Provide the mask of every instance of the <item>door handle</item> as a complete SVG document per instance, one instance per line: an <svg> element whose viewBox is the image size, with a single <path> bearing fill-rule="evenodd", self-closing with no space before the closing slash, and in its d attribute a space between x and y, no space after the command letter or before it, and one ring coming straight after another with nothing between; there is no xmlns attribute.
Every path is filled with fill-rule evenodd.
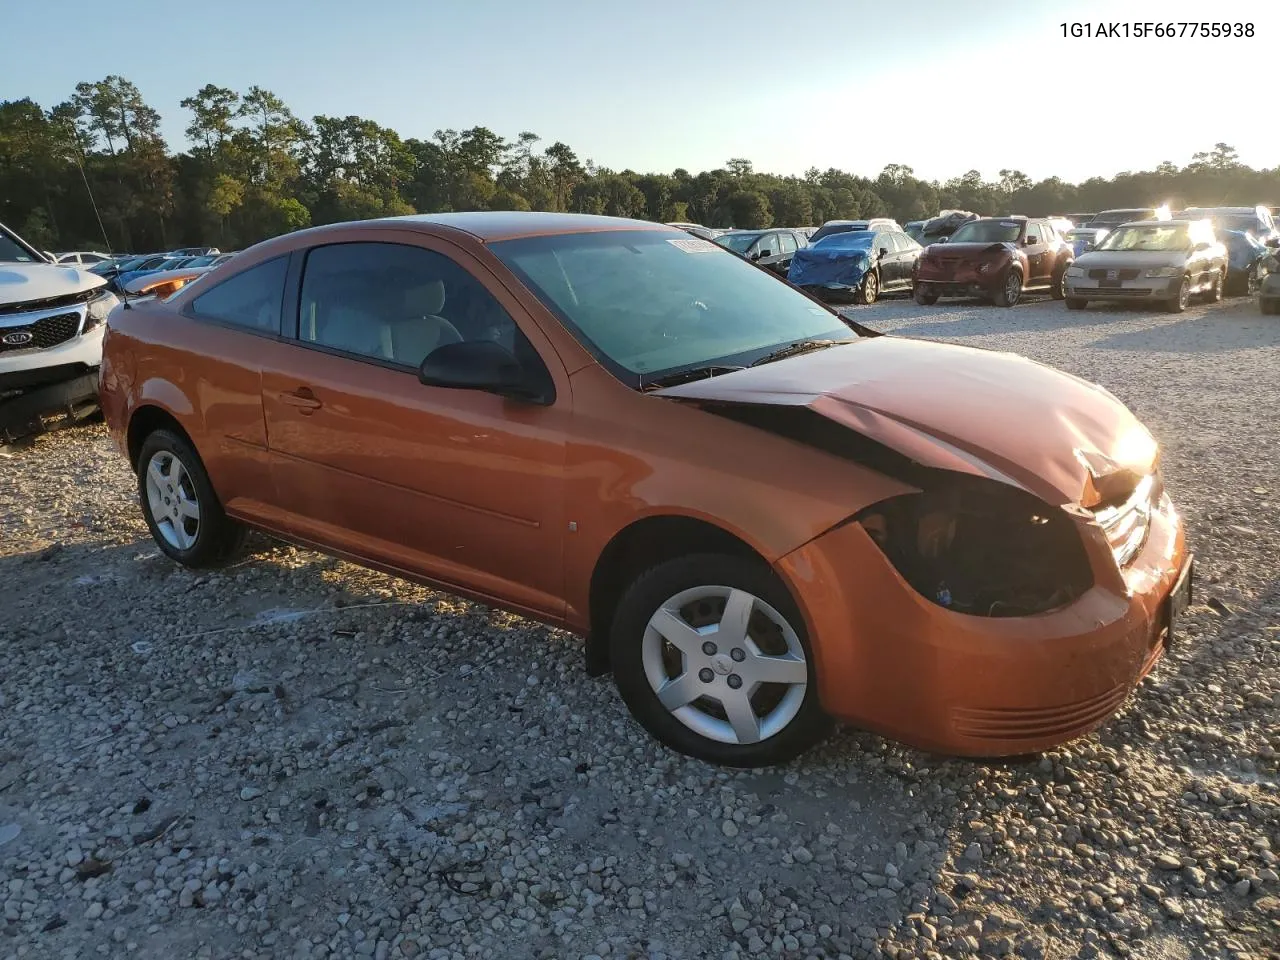
<svg viewBox="0 0 1280 960"><path fill-rule="evenodd" d="M315 411L321 407L322 403L309 388L304 387L292 392L284 392L279 395L281 401L286 404L297 408L304 413Z"/></svg>

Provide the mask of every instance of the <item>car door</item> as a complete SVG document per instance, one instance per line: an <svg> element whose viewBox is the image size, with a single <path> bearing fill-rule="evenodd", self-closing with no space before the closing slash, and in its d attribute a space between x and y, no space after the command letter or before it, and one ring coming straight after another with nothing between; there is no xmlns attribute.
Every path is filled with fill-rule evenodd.
<svg viewBox="0 0 1280 960"><path fill-rule="evenodd" d="M1029 274L1026 280L1026 285L1043 285L1049 282L1053 267L1051 253L1051 248L1046 236L1049 228L1041 220L1029 220L1025 227L1023 249L1028 261Z"/></svg>
<svg viewBox="0 0 1280 960"><path fill-rule="evenodd" d="M758 265L776 271L778 262L781 258L779 235L774 231L761 236L756 242L754 246L757 255L753 258Z"/></svg>
<svg viewBox="0 0 1280 960"><path fill-rule="evenodd" d="M893 238L896 246L895 256L899 275L899 289L911 289L915 265L923 248L908 235L904 233L895 233Z"/></svg>
<svg viewBox="0 0 1280 960"><path fill-rule="evenodd" d="M799 245L797 238L794 234L788 231L782 231L777 234L779 242L779 255L774 266L775 271L784 276L788 273L791 262Z"/></svg>
<svg viewBox="0 0 1280 960"><path fill-rule="evenodd" d="M442 240L379 230L375 239L318 246L304 252L296 296L285 317L297 333L288 358L263 369L263 405L276 490L292 514L285 521L296 536L393 570L420 576L538 614L560 617L564 608L562 553L565 428L570 406L567 380L552 349L507 289L470 254ZM459 340L498 340L531 368L540 365L564 386L549 405L512 400L486 392L423 385L417 375L422 359L438 346Z"/></svg>
<svg viewBox="0 0 1280 960"><path fill-rule="evenodd" d="M879 230L874 233L869 254L872 262L878 268L880 290L892 289L896 281L896 264L894 260L894 247L888 232ZM882 249L885 253L881 254Z"/></svg>
<svg viewBox="0 0 1280 960"><path fill-rule="evenodd" d="M205 289L181 307L182 321L190 325L184 333L184 355L172 357L170 365L183 374L178 383L195 419L189 431L224 509L235 516L255 520L273 510L277 499L269 462L262 406L261 365L292 349L281 337L281 316L290 259L287 253L246 267ZM183 363L190 354L201 358L198 366Z"/></svg>

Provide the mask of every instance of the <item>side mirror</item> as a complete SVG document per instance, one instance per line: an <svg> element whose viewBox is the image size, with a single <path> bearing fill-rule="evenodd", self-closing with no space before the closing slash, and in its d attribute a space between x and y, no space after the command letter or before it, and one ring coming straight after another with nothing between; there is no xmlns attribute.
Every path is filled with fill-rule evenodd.
<svg viewBox="0 0 1280 960"><path fill-rule="evenodd" d="M549 384L541 384L523 368L515 356L500 344L488 340L452 342L436 348L423 361L419 369L419 381L425 385L488 392L511 399L544 404L551 402Z"/></svg>
<svg viewBox="0 0 1280 960"><path fill-rule="evenodd" d="M888 248L881 247L878 251L879 258L883 258L888 256L889 252Z"/></svg>
<svg viewBox="0 0 1280 960"><path fill-rule="evenodd" d="M759 252L757 258L762 258L769 257L773 255L772 250L766 248Z"/></svg>
<svg viewBox="0 0 1280 960"><path fill-rule="evenodd" d="M1031 235L1024 237L1023 246L1029 246L1038 244L1040 241L1038 237Z"/></svg>

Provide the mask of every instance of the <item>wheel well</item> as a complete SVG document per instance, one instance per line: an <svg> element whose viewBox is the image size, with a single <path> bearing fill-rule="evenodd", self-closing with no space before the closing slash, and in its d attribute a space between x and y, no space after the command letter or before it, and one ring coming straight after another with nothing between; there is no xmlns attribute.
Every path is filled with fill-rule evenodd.
<svg viewBox="0 0 1280 960"><path fill-rule="evenodd" d="M141 448L147 437L158 429L169 429L190 443L190 437L175 418L161 407L147 405L139 408L134 412L129 422L127 433L127 449L130 463L136 471L138 458Z"/></svg>
<svg viewBox="0 0 1280 960"><path fill-rule="evenodd" d="M589 630L586 643L587 670L593 675L601 675L609 669L608 652L610 630L617 605L628 586L643 572L662 562L692 553L720 553L763 560L758 553L738 537L708 522L686 517L663 516L642 519L623 529L604 548L593 570L589 592Z"/></svg>

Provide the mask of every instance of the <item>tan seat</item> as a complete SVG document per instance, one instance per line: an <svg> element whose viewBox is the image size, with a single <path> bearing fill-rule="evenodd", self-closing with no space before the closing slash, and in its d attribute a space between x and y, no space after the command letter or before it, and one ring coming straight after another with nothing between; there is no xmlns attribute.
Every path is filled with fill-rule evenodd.
<svg viewBox="0 0 1280 960"><path fill-rule="evenodd" d="M418 366L427 355L441 345L458 342L463 339L455 326L449 321L438 315L444 306L446 297L444 282L437 280L406 289L398 319L387 322L383 328L383 351L397 362Z"/></svg>

